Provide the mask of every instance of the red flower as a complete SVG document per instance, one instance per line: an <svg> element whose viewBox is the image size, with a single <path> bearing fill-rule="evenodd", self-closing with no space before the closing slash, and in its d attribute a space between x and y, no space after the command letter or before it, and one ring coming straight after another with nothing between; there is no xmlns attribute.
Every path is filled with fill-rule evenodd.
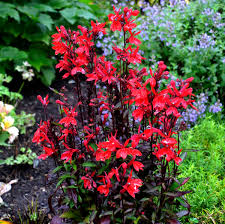
<svg viewBox="0 0 225 224"><path fill-rule="evenodd" d="M84 184L84 188L88 188L89 190L93 188L92 187L91 183L92 183L90 179L84 176L80 178L83 180Z"/></svg>
<svg viewBox="0 0 225 224"><path fill-rule="evenodd" d="M113 6L113 9L115 14L110 14L109 13L108 18L112 23L110 27L110 30L114 31L119 30L117 31L121 31L122 27L122 23L121 25L122 19L122 15L119 14L121 7L119 10L115 10L117 9Z"/></svg>
<svg viewBox="0 0 225 224"><path fill-rule="evenodd" d="M42 98L39 94L37 97L37 98L42 104L42 105L46 107L47 106L49 102L48 97L48 95L46 95L46 98L45 96L43 100Z"/></svg>
<svg viewBox="0 0 225 224"><path fill-rule="evenodd" d="M130 29L129 32L131 35L126 41L126 42L134 44L137 46L141 44L141 41L138 39L134 37L138 35L142 32L141 31L137 32L132 32Z"/></svg>
<svg viewBox="0 0 225 224"><path fill-rule="evenodd" d="M75 149L71 148L65 143L62 144L67 148L65 149L68 149L66 152L62 153L61 158L63 160L65 160L65 163L69 161L71 162L74 151L75 152L79 151L79 149Z"/></svg>
<svg viewBox="0 0 225 224"><path fill-rule="evenodd" d="M136 171L143 170L144 166L141 162L135 161L133 162L133 166Z"/></svg>
<svg viewBox="0 0 225 224"><path fill-rule="evenodd" d="M66 161L63 162L65 163L69 161L71 162L72 160L73 153L79 151L78 149L72 149L68 151L67 151L63 153L62 152L61 159Z"/></svg>
<svg viewBox="0 0 225 224"><path fill-rule="evenodd" d="M43 151L44 149L45 153L40 155L38 158L39 159L45 160L46 158L50 156L54 153L55 153L56 150L53 148L45 147L44 145Z"/></svg>
<svg viewBox="0 0 225 224"><path fill-rule="evenodd" d="M67 108L63 107L63 109L65 113L67 116L63 118L59 121L60 124L64 124L66 128L67 127L71 125L77 125L77 122L75 118L73 117L77 116L78 113L76 111L75 113L76 107L70 110Z"/></svg>
<svg viewBox="0 0 225 224"><path fill-rule="evenodd" d="M92 30L89 32L94 34L92 35L98 35L100 31L101 32L103 32L101 33L106 34L105 28L104 28L106 23L101 23L103 24L99 23L98 23L97 19L95 24L92 20L91 22Z"/></svg>
<svg viewBox="0 0 225 224"><path fill-rule="evenodd" d="M111 158L111 154L112 152L108 150L109 151L104 151L100 149L97 149L96 154L96 160L99 161L104 161Z"/></svg>
<svg viewBox="0 0 225 224"><path fill-rule="evenodd" d="M119 192L124 193L126 190L134 199L135 197L135 193L139 192L139 189L138 188L143 185L143 181L140 179L136 179L132 178L132 171L131 169L130 175L129 175L127 183L123 186L123 189Z"/></svg>
<svg viewBox="0 0 225 224"><path fill-rule="evenodd" d="M84 182L84 186L87 190L88 187L89 190L92 189L92 184L95 189L97 186L93 179L91 178L94 176L95 172L94 171L91 175L91 177L88 173L86 176L81 177L81 178Z"/></svg>
<svg viewBox="0 0 225 224"><path fill-rule="evenodd" d="M33 138L32 142L36 142L38 144L45 141L50 144L51 144L51 142L48 137L48 134L49 122L45 122L47 121L43 122L43 124L40 124L39 127L35 133Z"/></svg>
<svg viewBox="0 0 225 224"><path fill-rule="evenodd" d="M100 192L100 193L106 195L104 196L108 196L109 192L109 188L113 187L112 186L111 182L107 174L105 172L105 177L103 177L102 182L105 184L100 186L96 189Z"/></svg>

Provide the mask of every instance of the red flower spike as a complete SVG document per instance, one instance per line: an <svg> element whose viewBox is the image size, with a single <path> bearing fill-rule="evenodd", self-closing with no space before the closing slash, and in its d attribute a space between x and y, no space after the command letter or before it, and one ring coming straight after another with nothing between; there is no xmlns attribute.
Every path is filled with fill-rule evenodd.
<svg viewBox="0 0 225 224"><path fill-rule="evenodd" d="M97 19L95 24L92 20L91 22L92 30L91 29L90 33L94 33L92 34L97 36L99 33L100 32L102 32L105 36L106 33L105 28L104 28L106 24L107 23L101 23L103 24L99 23L98 23Z"/></svg>
<svg viewBox="0 0 225 224"><path fill-rule="evenodd" d="M37 97L37 98L42 104L45 108L49 103L48 96L47 94L46 97L45 96L43 100L42 98L39 94Z"/></svg>
<svg viewBox="0 0 225 224"><path fill-rule="evenodd" d="M122 23L121 25L122 19L122 15L119 14L121 8L118 9L120 10L116 10L115 6L113 6L113 9L115 14L110 14L109 13L108 18L112 23L110 27L110 30L114 31L119 30L117 31L121 31L122 27Z"/></svg>
<svg viewBox="0 0 225 224"><path fill-rule="evenodd" d="M105 177L103 177L103 181L104 185L100 185L97 189L100 193L106 195L104 196L108 196L109 192L109 188L113 187L112 186L111 182L107 174L105 172ZM106 183L107 181L107 185Z"/></svg>
<svg viewBox="0 0 225 224"><path fill-rule="evenodd" d="M132 178L132 171L131 169L130 175L129 175L127 183L123 186L123 188L120 192L120 193L124 193L126 190L134 199L135 197L135 193L138 193L139 191L139 189L137 189L143 185L143 181L140 179L136 179Z"/></svg>
<svg viewBox="0 0 225 224"><path fill-rule="evenodd" d="M43 151L44 149L45 153L40 155L38 158L39 159L45 160L46 158L50 156L56 152L56 150L51 148L47 147L44 146Z"/></svg>
<svg viewBox="0 0 225 224"><path fill-rule="evenodd" d="M128 43L135 44L137 46L141 44L141 41L138 39L134 37L138 35L142 32L140 31L136 33L134 32L132 33L129 29L129 31L131 35L126 41Z"/></svg>
<svg viewBox="0 0 225 224"><path fill-rule="evenodd" d="M73 117L77 116L78 113L76 111L75 113L76 107L72 109L69 109L65 107L63 107L63 109L66 115L66 117L62 118L59 122L60 124L64 124L66 126L64 127L69 127L71 125L77 125L77 122L75 118Z"/></svg>
<svg viewBox="0 0 225 224"><path fill-rule="evenodd" d="M66 161L63 162L66 163L67 163L69 160L71 164L72 160L73 153L79 151L79 149L72 149L70 150L65 152L61 154L61 159Z"/></svg>

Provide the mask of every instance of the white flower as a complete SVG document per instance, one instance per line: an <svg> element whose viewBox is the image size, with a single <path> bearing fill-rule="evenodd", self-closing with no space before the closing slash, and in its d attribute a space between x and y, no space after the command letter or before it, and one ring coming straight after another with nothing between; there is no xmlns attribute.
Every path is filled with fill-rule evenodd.
<svg viewBox="0 0 225 224"><path fill-rule="evenodd" d="M25 71L25 67L23 66L16 66L15 69L16 70L19 72L24 72Z"/></svg>
<svg viewBox="0 0 225 224"><path fill-rule="evenodd" d="M34 74L33 69L29 69L29 70L23 73L22 74L23 79L25 80L32 81L32 80L34 76Z"/></svg>
<svg viewBox="0 0 225 224"><path fill-rule="evenodd" d="M7 114L11 112L14 108L15 107L9 104L5 104L4 106L4 110L6 111L3 111Z"/></svg>
<svg viewBox="0 0 225 224"><path fill-rule="evenodd" d="M24 64L23 65L27 67L28 67L32 66L26 61L22 63Z"/></svg>
<svg viewBox="0 0 225 224"><path fill-rule="evenodd" d="M11 127L6 130L8 131L10 135L9 139L9 143L11 143L17 138L19 134L19 130L15 127Z"/></svg>
<svg viewBox="0 0 225 224"><path fill-rule="evenodd" d="M0 102L0 113L3 113L4 111L4 104L1 100Z"/></svg>

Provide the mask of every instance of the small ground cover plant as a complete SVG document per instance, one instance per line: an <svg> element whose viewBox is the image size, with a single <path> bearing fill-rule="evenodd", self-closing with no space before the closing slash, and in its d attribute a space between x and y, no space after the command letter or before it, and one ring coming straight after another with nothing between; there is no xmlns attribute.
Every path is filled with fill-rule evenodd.
<svg viewBox="0 0 225 224"><path fill-rule="evenodd" d="M13 145L20 134L26 134L26 128L34 124L34 114L27 114L23 111L19 114L16 113L16 109L15 107L19 100L23 98L19 92L12 92L4 83L9 83L12 79L12 77L5 74L0 74L0 105L0 146L6 147L0 149L1 157L0 161L0 165L4 165L25 164L32 164L33 160L36 156L36 154L32 153L31 149L27 149L23 147L17 151L17 147ZM13 155L6 158L4 158L3 154L6 149L10 149Z"/></svg>
<svg viewBox="0 0 225 224"><path fill-rule="evenodd" d="M105 23L91 22L91 29L78 25L78 31L66 30L64 26L57 27L57 33L53 35L53 47L56 55L62 55L56 67L65 72L62 77L74 79L75 85L72 99L67 97L65 87L58 91L54 90L60 97L55 103L59 106L60 118L55 118L48 111L49 98L38 95L38 99L43 106L46 120L40 122L38 130L34 134L33 141L43 147L43 152L39 157L40 159L53 158L57 166L54 171L58 177L57 189L49 198L50 211L64 218L72 218L77 223L149 223L180 223L179 218L189 214L190 206L184 196L191 191L179 191L180 187L187 182L189 178L178 179L178 166L182 161L183 154L180 145L179 133L184 129L183 123L176 128L177 121L183 111L190 107L197 109L193 106L194 98L190 84L193 80L192 77L185 80L178 79L169 81L169 73L164 62L160 61L156 70L139 68L144 59L139 52L139 46L141 42L138 38L139 32L135 31L136 25L134 17L138 15L139 11L126 8L122 9L113 8L114 13L109 14L110 30L114 32L121 32L123 37L120 45L114 44L113 49L115 56L115 61L107 60L106 56L98 56L95 46L100 35L106 35ZM58 203L62 211L54 209L51 202L58 189L61 194Z"/></svg>
<svg viewBox="0 0 225 224"><path fill-rule="evenodd" d="M225 206L224 202L225 194L224 186L225 182L224 176L225 166L224 162L225 148L225 126L223 121L212 119L212 116L207 116L200 124L195 126L194 128L182 133L182 138L183 140L181 144L184 151L189 148L187 158L180 166L182 172L181 176L188 175L192 180L185 185L182 189L190 189L194 190L187 197L192 206L191 211L191 218L181 223L223 223L225 219ZM189 149L197 150L197 152L193 152Z"/></svg>

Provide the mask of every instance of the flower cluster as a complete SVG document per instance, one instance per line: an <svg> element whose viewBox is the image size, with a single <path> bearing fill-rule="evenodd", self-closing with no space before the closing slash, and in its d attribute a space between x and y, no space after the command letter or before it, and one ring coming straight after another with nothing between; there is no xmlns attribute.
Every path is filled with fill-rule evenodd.
<svg viewBox="0 0 225 224"><path fill-rule="evenodd" d="M121 198L129 195L135 198L135 194L139 192L139 188L144 185L145 178L143 174L145 158L153 156L155 160L161 161L163 167L165 163L172 162L178 165L181 161L180 155L181 151L174 129L178 119L185 110L190 106L195 109L192 90L189 85L194 79L190 78L185 80L169 81L169 73L164 62L160 61L156 70L138 69L140 65L145 58L140 55L139 48L141 42L138 36L141 32L136 30L137 25L134 18L139 14L139 10L133 10L126 7L122 10L113 7L114 13L109 14L110 28L112 32L118 31L122 33L123 41L122 45L113 44L112 48L115 55L115 62L110 61L104 56L97 56L96 47L98 36L106 34L105 23L91 22L91 30L79 25L77 31L66 30L63 26L57 27L57 33L53 35L53 48L56 54L63 55L56 67L65 72L63 79L69 77L75 79L76 103L69 103L68 99L63 92L57 92L61 98L55 102L60 106L61 118L57 120L48 117L47 108L49 103L48 95L44 98L38 95L38 99L42 104L46 113L47 120L41 122L38 129L34 135L33 142L41 145L44 152L38 158L43 159L52 157L61 162L75 164L76 185L82 180L84 188L92 192L97 190L100 194L112 199L119 194ZM86 100L83 94L81 82L85 78ZM165 173L163 173L160 182L164 181ZM168 85L160 85L162 79Z"/></svg>
<svg viewBox="0 0 225 224"><path fill-rule="evenodd" d="M19 130L14 126L13 127L14 122L14 118L8 114L15 108L11 105L7 104L4 104L1 100L0 102L0 120L1 132L8 132L10 136L9 137L9 143L11 143L17 138L19 134Z"/></svg>
<svg viewBox="0 0 225 224"><path fill-rule="evenodd" d="M206 93L201 93L201 94L196 96L196 102L193 103L193 104L197 109L198 107L198 111L192 108L188 108L185 112L182 113L182 117L180 118L180 122L185 121L185 122L187 125L187 127L190 127L196 124L197 120L200 118L205 117L206 113L208 112L213 113L217 113L222 111L223 106L220 102L219 99L215 104L209 105L208 98L208 97Z"/></svg>
<svg viewBox="0 0 225 224"><path fill-rule="evenodd" d="M26 61L22 63L24 64L20 66L19 65L15 68L18 72L22 72L22 76L23 80L33 81L32 80L34 76L34 72L33 69L32 69L30 64Z"/></svg>

